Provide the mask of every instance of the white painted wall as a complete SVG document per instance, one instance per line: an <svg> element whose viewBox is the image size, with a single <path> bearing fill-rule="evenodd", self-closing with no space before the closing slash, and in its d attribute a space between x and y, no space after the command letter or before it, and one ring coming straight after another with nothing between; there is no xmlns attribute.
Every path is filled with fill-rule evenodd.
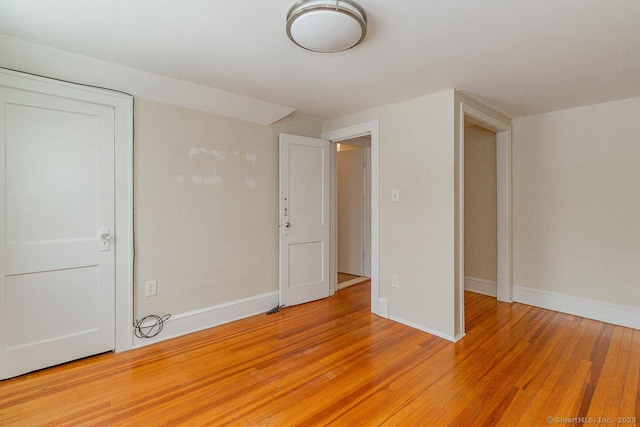
<svg viewBox="0 0 640 427"><path fill-rule="evenodd" d="M640 308L640 98L624 100L515 119L513 123L513 179L514 285L526 291L549 292L627 307Z"/></svg>
<svg viewBox="0 0 640 427"><path fill-rule="evenodd" d="M182 313L271 292L278 291L278 136L280 132L319 137L321 122L294 114L271 126L259 125L175 106L146 100L137 100L135 118L135 163L136 295L136 315ZM158 280L158 296L144 297L144 283L149 280Z"/></svg>
<svg viewBox="0 0 640 427"><path fill-rule="evenodd" d="M409 101L384 106L328 121L323 124L323 131L335 130L377 119L380 125L380 297L389 300L389 314L392 319L453 339L454 335L454 106L454 90L443 92ZM391 277L395 273L401 279L399 288L391 288ZM391 202L392 189L400 190L400 202Z"/></svg>

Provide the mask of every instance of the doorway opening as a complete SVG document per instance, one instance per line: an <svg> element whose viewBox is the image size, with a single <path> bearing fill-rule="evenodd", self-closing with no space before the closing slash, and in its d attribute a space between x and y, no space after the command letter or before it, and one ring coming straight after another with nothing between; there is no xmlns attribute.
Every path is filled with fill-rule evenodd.
<svg viewBox="0 0 640 427"><path fill-rule="evenodd" d="M337 290L341 289L370 280L371 270L371 175L370 171L371 157L371 135L345 140L335 144L336 154L337 202Z"/></svg>
<svg viewBox="0 0 640 427"><path fill-rule="evenodd" d="M484 127L474 123L465 116L464 131L464 290L482 294L493 297L497 297L497 196L496 133Z"/></svg>
<svg viewBox="0 0 640 427"><path fill-rule="evenodd" d="M380 221L379 192L379 151L380 141L379 120L373 121L322 133L322 138L333 143L340 143L359 137L370 137L370 144L371 160L369 167L371 180L370 203L371 220L370 227L370 235L371 247L368 258L370 263L371 297L371 312L382 317L388 318L388 302L380 297L379 282L379 225ZM330 277L332 281L332 294L337 290L337 232L337 187L336 158L337 151L331 149L331 225L331 266Z"/></svg>
<svg viewBox="0 0 640 427"><path fill-rule="evenodd" d="M465 219L470 213L465 205L465 146L465 124L473 124L482 130L489 131L495 135L495 186L496 190L495 201L495 238L496 242L495 271L495 288L492 280L488 279L484 282L475 281L475 290L487 293L495 291L497 301L512 302L512 271L511 188L511 127L510 122L479 110L461 101L458 116L458 126L455 149L456 153L456 216L455 308L456 312L455 331L456 342L465 335L465 318L464 299L465 284L470 285L469 280L465 281L465 277L472 277L470 272L465 271L467 249L465 245L466 238Z"/></svg>

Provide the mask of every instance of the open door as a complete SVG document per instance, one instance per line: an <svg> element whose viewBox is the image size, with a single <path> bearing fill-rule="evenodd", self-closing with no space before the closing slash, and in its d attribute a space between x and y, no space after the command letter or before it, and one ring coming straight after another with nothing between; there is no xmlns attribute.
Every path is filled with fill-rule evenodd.
<svg viewBox="0 0 640 427"><path fill-rule="evenodd" d="M328 297L330 292L330 143L324 140L285 134L280 134L280 164L279 168L280 196L280 304L290 306Z"/></svg>

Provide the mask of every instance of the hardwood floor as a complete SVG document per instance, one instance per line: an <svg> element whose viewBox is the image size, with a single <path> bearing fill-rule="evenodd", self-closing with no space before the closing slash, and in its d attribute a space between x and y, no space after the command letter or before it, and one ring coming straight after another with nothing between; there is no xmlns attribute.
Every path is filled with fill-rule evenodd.
<svg viewBox="0 0 640 427"><path fill-rule="evenodd" d="M516 425L577 425L576 417L606 418L602 425L636 425L620 418L640 417L640 331L517 304L496 303L495 299L472 293L466 293L467 337L455 344L369 313L369 283L360 284L339 292L332 298L282 310L279 314L257 316L126 353L101 355L0 382L0 426L78 426L82 425L137 426L186 425L308 426L325 425L349 426Z"/></svg>

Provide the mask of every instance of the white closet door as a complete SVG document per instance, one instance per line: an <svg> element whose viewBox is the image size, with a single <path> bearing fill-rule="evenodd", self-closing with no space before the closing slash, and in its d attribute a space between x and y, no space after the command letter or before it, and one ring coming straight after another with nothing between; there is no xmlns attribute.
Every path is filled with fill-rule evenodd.
<svg viewBox="0 0 640 427"><path fill-rule="evenodd" d="M115 349L115 307L114 222L114 108L26 90L0 86L0 358L0 378L7 378L68 361Z"/></svg>

